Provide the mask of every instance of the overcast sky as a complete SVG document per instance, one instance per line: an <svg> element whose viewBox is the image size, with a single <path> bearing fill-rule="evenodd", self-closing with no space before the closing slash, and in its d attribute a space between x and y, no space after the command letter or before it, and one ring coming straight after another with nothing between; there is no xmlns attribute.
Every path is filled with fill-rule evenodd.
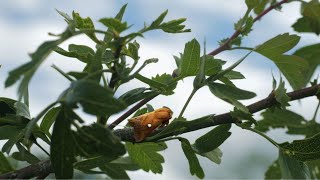
<svg viewBox="0 0 320 180"><path fill-rule="evenodd" d="M149 77L157 74L170 73L177 67L172 56L184 51L183 50L185 43L195 37L200 42L207 41L207 51L211 51L218 46L218 41L229 36L233 33L233 23L242 17L246 9L244 0L227 0L223 1L201 0L177 0L173 2L168 0L142 0L128 1L120 0L116 1L106 0L77 1L73 0L66 1L58 0L54 1L38 0L1 0L0 5L0 62L2 66L0 70L0 95L16 99L16 86L5 89L3 85L9 71L21 64L30 60L27 54L33 52L43 41L54 38L48 36L48 32L57 33L62 32L67 25L55 9L71 14L73 10L80 13L82 17L90 16L99 28L104 28L97 22L100 18L114 16L123 4L129 3L124 19L133 25L132 30L138 29L143 26L143 22L152 22L162 11L169 10L167 20L183 17L187 18L186 24L193 32L175 35L163 33L158 31L146 34L144 39L137 39L141 46L140 56L142 60L154 57L159 58L159 63L150 65L141 73ZM200 158L201 164L206 173L206 178L262 178L265 170L277 156L277 149L263 138L236 128L232 128L233 135L221 147L224 153L221 165L217 165L206 159ZM30 84L30 110L34 117L43 107L56 100L61 92L69 86L68 81L54 70L50 65L55 64L65 71L83 69L83 64L72 59L68 59L56 54L52 54L36 73ZM236 69L246 76L245 80L239 80L235 83L241 88L257 92L257 98L243 102L249 104L265 97L270 93L272 81L271 72L279 78L279 72L271 61L257 54L252 54ZM254 25L254 31L243 41L244 46L253 47L275 36L286 32L294 33L291 26L299 16L299 3L291 3L283 7L282 12L273 11ZM195 178L190 175L186 159L181 150L179 142L170 142L167 150L163 153L166 161L162 175L156 175L139 171L129 174L136 179L143 177L162 179L167 178ZM231 111L231 106L213 97L207 88L203 88L195 95L185 113L185 117L191 120L209 114L216 114ZM149 103L156 108L167 106L171 108L177 117L192 88L192 78L188 78L179 83L174 95L170 96L159 96ZM316 102L316 98L307 98L298 103L292 103L291 109L296 110L307 118L311 118ZM244 55L246 51L235 51L221 53L217 57L227 61L229 65ZM86 44L94 48L94 44L84 36L78 36L69 40L61 46L65 48L70 43ZM295 49L308 44L319 43L319 39L314 35L302 35L301 41ZM128 89L145 85L137 81L132 81L118 90L117 95L124 93ZM287 136L279 136L285 131L272 131L269 135L279 142L285 141ZM197 137L210 129L184 135L193 142ZM93 117L86 116L90 122Z"/></svg>

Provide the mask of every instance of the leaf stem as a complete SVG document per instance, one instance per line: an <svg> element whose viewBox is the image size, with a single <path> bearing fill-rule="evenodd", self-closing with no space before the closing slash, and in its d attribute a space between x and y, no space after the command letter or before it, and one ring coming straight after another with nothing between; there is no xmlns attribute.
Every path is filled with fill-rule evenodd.
<svg viewBox="0 0 320 180"><path fill-rule="evenodd" d="M257 130L250 127L242 126L241 124L237 123L235 123L235 124L243 129L245 129L253 132L257 134L258 134L266 139L271 143L278 148L280 148L279 144L272 139L270 137L263 133Z"/></svg>
<svg viewBox="0 0 320 180"><path fill-rule="evenodd" d="M65 72L63 72L60 68L53 64L51 67L58 71L58 72L71 82L75 81L74 80L68 76Z"/></svg>
<svg viewBox="0 0 320 180"><path fill-rule="evenodd" d="M178 117L178 119L181 118L188 105L192 98L194 96L198 89L196 89L194 88L188 98L181 111Z"/></svg>
<svg viewBox="0 0 320 180"><path fill-rule="evenodd" d="M38 142L34 142L42 151L50 157L50 153L47 152Z"/></svg>
<svg viewBox="0 0 320 180"><path fill-rule="evenodd" d="M318 103L318 104L314 113L313 117L311 121L316 121L316 118L319 110L320 104L320 99Z"/></svg>

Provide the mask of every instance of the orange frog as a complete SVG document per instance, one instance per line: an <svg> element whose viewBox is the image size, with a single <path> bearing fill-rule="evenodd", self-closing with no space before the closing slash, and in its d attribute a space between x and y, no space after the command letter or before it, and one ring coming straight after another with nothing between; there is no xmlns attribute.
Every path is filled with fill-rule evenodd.
<svg viewBox="0 0 320 180"><path fill-rule="evenodd" d="M134 137L136 142L140 142L142 141L148 136L156 129L159 127L162 127L168 124L170 119L171 119L173 112L168 107L164 107L162 108L156 109L155 111L151 112L132 118L127 121L129 121L129 125L133 127L134 129Z"/></svg>

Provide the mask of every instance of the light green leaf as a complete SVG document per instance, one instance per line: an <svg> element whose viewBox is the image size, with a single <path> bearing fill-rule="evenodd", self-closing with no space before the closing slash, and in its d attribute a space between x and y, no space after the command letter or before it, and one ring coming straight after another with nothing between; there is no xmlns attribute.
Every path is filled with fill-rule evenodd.
<svg viewBox="0 0 320 180"><path fill-rule="evenodd" d="M26 117L24 118L31 119L30 113L29 111L29 107L25 104L21 102L16 102L14 105L14 106L16 110L16 114L19 116Z"/></svg>
<svg viewBox="0 0 320 180"><path fill-rule="evenodd" d="M270 165L265 173L265 179L281 179L281 173L279 161L278 159L275 161Z"/></svg>
<svg viewBox="0 0 320 180"><path fill-rule="evenodd" d="M256 7L258 4L259 6L260 1L258 0L245 0L246 6L247 4L248 9L252 9Z"/></svg>
<svg viewBox="0 0 320 180"><path fill-rule="evenodd" d="M319 179L320 177L320 170L319 172L320 164L320 160L315 160L317 161L309 161L305 163L308 165L310 172L310 173L312 177L312 179Z"/></svg>
<svg viewBox="0 0 320 180"><path fill-rule="evenodd" d="M207 158L213 162L217 164L220 164L221 162L221 158L223 154L221 150L218 148L217 148L213 150L208 152L202 153L197 152L195 148L195 152L202 156Z"/></svg>
<svg viewBox="0 0 320 180"><path fill-rule="evenodd" d="M40 126L40 130L44 132L46 135L50 137L51 135L49 131L50 128L55 121L61 109L61 107L57 107L50 109L43 118L43 120L41 122Z"/></svg>
<svg viewBox="0 0 320 180"><path fill-rule="evenodd" d="M126 22L122 22L118 19L114 18L103 18L98 21L100 22L104 25L112 30L118 32L116 33L120 33L127 29L128 29L128 27Z"/></svg>
<svg viewBox="0 0 320 180"><path fill-rule="evenodd" d="M82 106L84 111L88 113L96 115L105 116L111 115L118 112L122 110L126 107L124 103L114 98L112 90L104 88L97 83L90 80L80 80L72 83L70 88L66 92L62 99L68 106L73 107L79 102Z"/></svg>
<svg viewBox="0 0 320 180"><path fill-rule="evenodd" d="M10 164L8 160L1 151L0 154L0 172L1 174L12 171L14 170Z"/></svg>
<svg viewBox="0 0 320 180"><path fill-rule="evenodd" d="M299 36L295 35L289 35L289 33L284 33L286 34L281 34L273 38L258 46L255 50L257 52L271 59L271 60L276 57L288 51L294 47L299 42L300 38Z"/></svg>
<svg viewBox="0 0 320 180"><path fill-rule="evenodd" d="M164 32L171 33L178 33L191 32L191 30L189 29L185 29L185 25L181 24L186 21L186 18L179 18L181 19L176 19L166 22L162 23L157 29L160 29L164 31Z"/></svg>
<svg viewBox="0 0 320 180"><path fill-rule="evenodd" d="M9 75L5 82L5 87L7 87L11 86L15 83L23 76L23 78L19 85L18 89L19 99L21 99L27 94L27 90L29 83L29 82L38 68L44 61L47 57L59 44L63 42L69 38L73 35L69 28L67 28L61 35L59 39L51 41L44 42L44 43L40 45L36 51L30 55L32 59L30 62L26 63L15 69L9 72Z"/></svg>
<svg viewBox="0 0 320 180"><path fill-rule="evenodd" d="M296 140L291 143L286 142L278 145L283 149L283 153L291 158L301 161L309 161L316 160L320 159L320 133L319 133L311 137L301 140Z"/></svg>
<svg viewBox="0 0 320 180"><path fill-rule="evenodd" d="M191 175L196 175L198 178L203 179L205 175L204 174L202 167L201 167L197 157L194 151L191 146L190 142L187 139L183 138L179 138L180 143L181 141L181 146L186 157L188 159L190 171Z"/></svg>
<svg viewBox="0 0 320 180"><path fill-rule="evenodd" d="M69 179L73 177L73 164L75 161L75 144L73 138L72 139L71 123L72 119L68 115L67 109L62 107L57 117L54 125L53 130L51 141L50 152L51 155L50 159L52 163L52 165L54 169L55 177L58 178Z"/></svg>
<svg viewBox="0 0 320 180"><path fill-rule="evenodd" d="M84 18L81 17L79 13L73 12L72 14L75 25L75 27L79 29L80 30L94 30L95 28L93 23L90 17ZM85 34L93 40L93 41L98 42L99 42L99 41L94 32L85 32Z"/></svg>
<svg viewBox="0 0 320 180"><path fill-rule="evenodd" d="M241 103L238 100L250 99L256 96L256 94L252 92L243 90L232 86L216 83L208 82L208 85L211 92L217 97L227 102L232 104L237 108L242 111L247 113L249 112L247 108Z"/></svg>
<svg viewBox="0 0 320 180"><path fill-rule="evenodd" d="M132 144L134 143L127 142L126 145L128 153L131 159L140 166L143 170L147 172L151 170L154 173L162 173L162 165L160 164L164 163L164 158L157 152L163 150L167 148L166 144L164 143L151 143L153 142L138 143Z"/></svg>
<svg viewBox="0 0 320 180"><path fill-rule="evenodd" d="M288 156L280 149L279 152L279 164L280 166L282 179L309 179L311 178L310 173L308 167L305 163L292 158Z"/></svg>
<svg viewBox="0 0 320 180"><path fill-rule="evenodd" d="M275 98L278 103L280 103L282 109L285 109L286 106L290 106L290 104L288 102L290 101L290 97L286 94L287 90L285 88L285 83L282 79L282 78L281 76L278 88L274 91Z"/></svg>
<svg viewBox="0 0 320 180"><path fill-rule="evenodd" d="M180 66L180 75L182 78L184 77L196 75L199 70L200 66L200 46L199 42L195 39L192 40L185 44L184 52L183 55Z"/></svg>
<svg viewBox="0 0 320 180"><path fill-rule="evenodd" d="M306 46L298 50L294 53L292 54L298 56L304 59L308 62L309 66L306 73L304 74L302 74L305 78L303 82L302 83L303 87L305 87L311 79L311 78L315 71L318 66L319 68L320 62L320 44L313 44L315 45Z"/></svg>
<svg viewBox="0 0 320 180"><path fill-rule="evenodd" d="M197 139L193 145L194 149L198 152L202 154L208 152L209 152L217 148L226 140L230 137L231 133L229 131L231 127L231 124L223 124L225 125L220 125L217 127L213 129L204 135Z"/></svg>
<svg viewBox="0 0 320 180"><path fill-rule="evenodd" d="M163 13L161 13L159 17L151 23L150 28L155 28L160 27L158 26L162 23L168 12L168 10L164 11Z"/></svg>

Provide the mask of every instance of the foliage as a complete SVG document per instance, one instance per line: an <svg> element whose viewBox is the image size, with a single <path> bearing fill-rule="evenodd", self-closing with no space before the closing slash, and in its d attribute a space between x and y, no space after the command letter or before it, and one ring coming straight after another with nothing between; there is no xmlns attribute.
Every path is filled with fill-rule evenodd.
<svg viewBox="0 0 320 180"><path fill-rule="evenodd" d="M154 77L146 77L140 72L151 63L158 63L158 58L140 60L138 39L149 31L158 30L168 33L185 33L191 31L184 26L185 18L164 21L169 10L165 11L153 21L136 31L129 31L130 26L123 18L127 5L123 6L115 17L100 18L99 22L104 26L105 30L97 30L90 17L84 18L74 11L70 17L67 13L57 11L67 21L67 28L54 40L42 43L35 52L30 55L32 60L11 71L5 82L6 87L17 84L19 99L15 100L4 97L0 97L0 140L6 140L0 153L0 174L15 170L7 159L7 155L19 161L25 161L30 164L35 164L43 159L31 152L31 147L36 146L46 153L52 164L56 178L73 178L74 169L90 174L104 174L113 179L129 179L127 171L143 170L147 172L162 173L165 160L160 152L167 148L166 141L179 140L183 151L188 161L191 175L201 178L206 177L198 158L207 158L217 164L221 163L222 152L219 147L231 136L231 123L263 136L279 149L279 158L270 166L265 175L266 178L314 179L319 178L320 158L320 125L316 120L317 109L312 120L307 120L297 113L286 109L291 104L284 81L281 77L279 83L273 81L272 106L262 112L262 119L257 121L253 117L252 110L239 101L254 98L256 93L241 89L234 84L232 80L245 78L242 74L234 69L253 52L261 54L275 64L294 90L305 88L320 63L319 44L309 45L290 53L300 40L300 35L284 33L272 38L254 47L241 47L242 39L249 35L255 22L271 10L279 8L281 4L290 3L291 1L246 0L247 10L244 15L235 25L235 34L229 38L222 40L215 54L207 54L205 42L202 47L204 51L201 56L201 45L195 38L186 43L183 52L173 58L177 66L173 73L158 74ZM188 77L194 78L193 89L180 114L167 126L161 125L152 136L139 143L131 141L120 136L108 125L110 116L121 113L127 117L132 114L136 116L153 111L151 104L137 111L122 112L139 101L141 105L136 110L145 104L145 100L161 95L169 96L173 94L179 82ZM64 72L57 66L52 67L70 82L70 87L63 91L56 101L46 107L35 118L29 111L28 88L31 80L51 52L83 62L86 67L81 71ZM211 126L216 120L214 115L205 115L193 121L187 120L183 115L194 94L203 87L208 87L214 96L234 106L234 110L230 113L233 121L225 122L221 121L215 125L219 125L200 137L192 144L180 134ZM320 5L318 0L307 2L301 2L302 16L293 26L296 32L320 33ZM282 143L277 143L265 134L273 128L285 128L290 135L306 135L305 139ZM245 49L249 52L229 67L225 67L226 60L217 59L213 56L225 50L236 50ZM95 50L83 44L70 44L66 50L58 46L77 34L84 34L95 43ZM115 96L116 89L134 79L144 82L145 86L132 88L118 97ZM79 108L85 113L95 116L98 121L88 124L76 113ZM39 138L50 146L50 153L38 144ZM18 152L10 153L15 145ZM103 34L103 39L99 39L98 33ZM122 131L131 131L126 126ZM106 73L110 78L106 79Z"/></svg>

